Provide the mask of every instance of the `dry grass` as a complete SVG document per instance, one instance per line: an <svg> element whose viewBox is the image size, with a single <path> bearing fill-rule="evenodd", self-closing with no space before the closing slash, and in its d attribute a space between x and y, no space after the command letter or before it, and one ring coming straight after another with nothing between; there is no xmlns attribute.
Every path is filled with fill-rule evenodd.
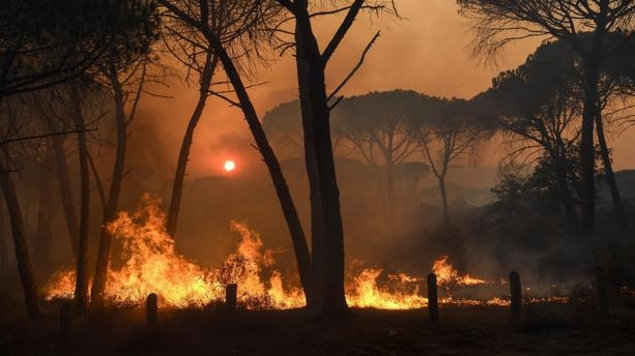
<svg viewBox="0 0 635 356"><path fill-rule="evenodd" d="M523 320L512 324L507 317L507 309L498 307L441 307L441 322L434 323L427 320L425 310L394 312L371 310L354 310L349 318L335 322L312 319L301 310L283 311L242 311L231 318L215 309L160 311L158 335L153 337L147 334L143 310L133 308L108 310L77 319L74 325L73 342L68 350L60 349L57 313L59 302L45 305L46 315L36 322L29 322L19 315L23 310L14 308L4 313L0 325L0 354L33 355L77 354L81 355L146 354L169 355L195 354L210 355L497 355L635 355L635 314L632 309L623 309L610 320L598 320L570 306L549 304L525 306Z"/></svg>

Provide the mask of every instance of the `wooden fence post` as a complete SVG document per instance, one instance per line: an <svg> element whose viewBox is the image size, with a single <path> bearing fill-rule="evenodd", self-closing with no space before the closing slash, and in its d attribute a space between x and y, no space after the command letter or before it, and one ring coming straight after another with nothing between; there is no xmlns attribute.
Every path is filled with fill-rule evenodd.
<svg viewBox="0 0 635 356"><path fill-rule="evenodd" d="M437 277L434 273L430 273L427 277L427 285L428 307L428 312L430 320L435 321L439 320L438 294Z"/></svg>
<svg viewBox="0 0 635 356"><path fill-rule="evenodd" d="M73 321L72 308L71 302L66 302L61 306L59 316L60 340L60 347L63 349L68 349L71 343L72 325Z"/></svg>
<svg viewBox="0 0 635 356"><path fill-rule="evenodd" d="M147 296L146 302L146 309L147 325L149 333L155 333L158 329L158 298L156 293L152 293Z"/></svg>
<svg viewBox="0 0 635 356"><path fill-rule="evenodd" d="M226 288L225 307L227 312L231 314L235 313L237 309L237 284L227 284Z"/></svg>
<svg viewBox="0 0 635 356"><path fill-rule="evenodd" d="M511 303L510 307L511 313L511 320L515 321L520 319L521 315L522 290L520 276L518 272L512 271L509 275L509 280L511 299Z"/></svg>

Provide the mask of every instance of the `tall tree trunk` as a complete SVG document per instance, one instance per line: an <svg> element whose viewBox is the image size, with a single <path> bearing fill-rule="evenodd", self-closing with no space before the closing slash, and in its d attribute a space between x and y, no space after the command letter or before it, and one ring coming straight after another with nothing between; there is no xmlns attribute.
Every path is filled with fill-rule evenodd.
<svg viewBox="0 0 635 356"><path fill-rule="evenodd" d="M314 282L315 302L312 308L318 312L322 310L324 302L326 267L327 262L326 257L326 230L322 206L322 198L320 192L319 174L318 170L315 139L311 105L310 100L300 100L303 131L305 162L309 184L310 200L312 269L314 278ZM296 63L300 92L300 96L305 98L310 95L305 85L299 83L306 83L310 74L308 62L303 60L297 60ZM297 58L304 58L306 57L302 43L304 39L296 34L296 54ZM384 193L380 190L380 194Z"/></svg>
<svg viewBox="0 0 635 356"><path fill-rule="evenodd" d="M217 58L211 51L207 53L203 70L201 75L201 79L198 102L190 119L183 139L178 158L177 167L175 175L166 226L166 229L169 235L175 238L182 196L183 185L191 146L193 140L194 132L203 113L209 93L212 79L217 63Z"/></svg>
<svg viewBox="0 0 635 356"><path fill-rule="evenodd" d="M582 122L580 150L580 194L582 206L582 231L589 241L593 238L595 223L595 186L594 182L595 166L595 160L593 140L595 119L599 114L599 56L601 45L596 36L592 53L597 54L583 56L584 74L585 98ZM599 303L599 309L601 316L608 316L609 310L606 281L603 275L603 266L599 265L601 259L596 258L595 262L596 278L596 290ZM596 245L596 255L599 247Z"/></svg>
<svg viewBox="0 0 635 356"><path fill-rule="evenodd" d="M445 174L442 174L438 176L438 179L439 189L441 196L442 204L443 218L444 224L449 224L450 220L448 202L446 189Z"/></svg>
<svg viewBox="0 0 635 356"><path fill-rule="evenodd" d="M64 149L64 137L57 135L52 137L53 148L54 152L56 168L56 172L60 190L64 212L67 231L74 258L77 258L79 242L79 224L77 220L76 211L74 205L74 201L70 179L68 171L68 167L66 159L66 153Z"/></svg>
<svg viewBox="0 0 635 356"><path fill-rule="evenodd" d="M600 146L601 154L605 170L606 180L609 186L618 223L621 228L626 229L628 226L628 219L623 204L618 187L616 182L609 151L604 131L601 113L598 112L596 119L596 129L598 137L598 142Z"/></svg>
<svg viewBox="0 0 635 356"><path fill-rule="evenodd" d="M595 159L594 154L594 122L598 111L599 93L598 87L599 75L599 65L596 59L587 56L584 61L584 74L585 96L581 130L580 153L580 196L582 208L581 215L582 231L586 234L592 234L595 227L595 187L594 180L595 170L594 163Z"/></svg>
<svg viewBox="0 0 635 356"><path fill-rule="evenodd" d="M116 217L120 193L123 180L125 159L127 142L127 127L125 111L125 101L123 89L118 77L116 68L110 67L106 73L112 86L114 102L116 110L115 121L116 119L117 137L116 152L115 159L108 198L102 221L102 226L100 236L100 241L94 278L91 290L91 305L97 308L103 307L104 301L104 295L109 267L112 237L107 228L107 224L111 223Z"/></svg>
<svg viewBox="0 0 635 356"><path fill-rule="evenodd" d="M35 235L36 239L35 248L36 270L42 271L37 275L41 278L48 279L47 273L50 273L50 252L52 244L52 222L54 214L54 210L51 203L52 193L51 180L43 174L38 183L39 197L37 217L37 226Z"/></svg>
<svg viewBox="0 0 635 356"><path fill-rule="evenodd" d="M73 107L73 118L77 132L80 172L80 192L81 199L80 210L79 233L79 241L76 265L76 279L74 300L77 314L82 315L86 313L88 306L87 254L90 217L90 173L88 163L88 147L86 139L85 122L83 116L79 91L78 84L71 84L71 99Z"/></svg>
<svg viewBox="0 0 635 356"><path fill-rule="evenodd" d="M25 300L26 311L29 317L33 319L41 315L37 290L36 282L34 278L25 232L23 220L19 202L11 176L4 162L0 158L0 189L2 190L9 215L13 238L16 260L22 284Z"/></svg>
<svg viewBox="0 0 635 356"><path fill-rule="evenodd" d="M577 226L577 216L569 187L569 183L567 178L566 165L566 158L563 156L565 148L562 148L563 153L558 153L551 151L549 151L555 170L557 178L558 190L561 203L563 207L568 228L575 230Z"/></svg>
<svg viewBox="0 0 635 356"><path fill-rule="evenodd" d="M306 298L307 305L310 309L314 303L315 296L310 256L304 232L294 203L277 158L268 141L259 119L258 115L248 94L245 86L231 58L219 40L211 34L207 34L216 54L221 62L228 77L235 91L249 127L258 148L268 169L282 208L292 240L301 282Z"/></svg>
<svg viewBox="0 0 635 356"><path fill-rule="evenodd" d="M346 314L348 309L345 297L344 280L344 238L338 187L336 176L330 129L330 118L324 73L325 67L316 38L313 33L307 7L296 4L295 10L296 22L296 61L303 62L298 65L299 70L298 75L301 107L310 109L310 114L303 112L303 127L311 135L315 150L315 164L317 168L317 180L316 184L319 188L320 205L324 226L324 261L325 265L323 303L321 312L323 316L336 317ZM309 168L313 163L307 161L307 168L310 180L313 173ZM318 262L314 254L314 263Z"/></svg>

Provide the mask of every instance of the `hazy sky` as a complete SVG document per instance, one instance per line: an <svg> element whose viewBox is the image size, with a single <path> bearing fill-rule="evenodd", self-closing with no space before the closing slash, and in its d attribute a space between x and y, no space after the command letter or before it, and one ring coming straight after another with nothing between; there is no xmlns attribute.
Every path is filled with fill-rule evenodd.
<svg viewBox="0 0 635 356"><path fill-rule="evenodd" d="M497 66L479 64L478 58L472 58L467 47L471 38L466 20L459 15L454 0L397 0L401 20L385 15L379 17L367 15L360 16L328 68L327 79L329 89L335 87L356 63L362 50L377 30L381 30L381 36L369 54L363 67L343 91L346 96L395 89L411 89L430 95L468 98L489 87L492 77L501 71L518 66L539 45L537 41L524 41L508 47L504 55L499 58ZM239 111L218 100L212 100L208 105L195 136L189 171L192 175L220 174L223 161L228 158L236 159L241 164L258 164L259 160L255 150L250 147L250 133ZM160 152L151 152L158 158L174 165L186 123L193 108L197 94L195 86L188 88L175 79L171 91L172 99L153 99L146 103L144 112L147 114L139 130L154 130L157 138L156 144L164 147ZM252 90L252 97L262 117L269 110L280 103L297 98L297 85L293 60L289 53L259 70L257 81L265 84ZM635 166L629 159L630 142L635 134L625 134L612 140L616 169L622 169ZM495 167L500 150L494 143L484 149L482 165ZM318 31L321 40L329 38L340 19L333 19L319 24Z"/></svg>

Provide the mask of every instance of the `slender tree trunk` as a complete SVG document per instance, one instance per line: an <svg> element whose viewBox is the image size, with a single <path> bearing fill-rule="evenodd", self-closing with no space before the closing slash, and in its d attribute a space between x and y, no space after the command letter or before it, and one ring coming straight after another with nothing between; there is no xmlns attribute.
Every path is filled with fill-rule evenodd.
<svg viewBox="0 0 635 356"><path fill-rule="evenodd" d="M183 185L191 146L193 140L194 132L203 113L209 93L210 86L217 62L217 58L210 52L207 53L201 79L198 102L190 119L185 133L179 153L168 214L167 219L166 229L169 235L175 238L182 196Z"/></svg>
<svg viewBox="0 0 635 356"><path fill-rule="evenodd" d="M78 84L72 84L71 89L71 99L73 107L73 117L77 132L80 172L80 194L81 198L79 230L79 244L77 250L78 252L76 264L76 279L74 300L77 314L82 315L86 313L88 306L88 293L87 262L88 258L87 253L90 222L90 173L88 165L88 147L86 139L85 126L81 105Z"/></svg>
<svg viewBox="0 0 635 356"><path fill-rule="evenodd" d="M123 90L119 81L116 68L110 67L107 74L112 87L116 113L115 117L117 132L117 139L116 152L110 188L107 202L102 221L102 226L100 236L100 241L94 278L91 290L91 298L92 304L95 308L99 308L103 307L104 301L104 295L110 259L112 236L107 229L107 224L116 219L119 198L123 180L125 159L127 142L127 127L125 111L125 102Z"/></svg>
<svg viewBox="0 0 635 356"><path fill-rule="evenodd" d="M395 204L395 194L394 171L394 163L391 158L388 158L386 164L386 174L387 188L388 216L388 220L391 225L394 222Z"/></svg>
<svg viewBox="0 0 635 356"><path fill-rule="evenodd" d="M623 204L618 187L616 182L609 151L603 127L602 117L599 111L596 120L596 129L598 137L598 142L600 146L601 154L606 176L606 180L609 186L618 223L621 228L626 229L628 226L628 219Z"/></svg>
<svg viewBox="0 0 635 356"><path fill-rule="evenodd" d="M10 173L4 163L0 159L0 189L2 190L9 215L13 238L16 260L22 284L25 300L26 311L29 317L33 319L39 317L41 313L39 305L36 282L34 278L25 232L23 220L18 198L15 189Z"/></svg>
<svg viewBox="0 0 635 356"><path fill-rule="evenodd" d="M4 204L0 203L0 279L8 272L9 268L9 254L7 240L8 233L6 224L5 215Z"/></svg>
<svg viewBox="0 0 635 356"><path fill-rule="evenodd" d="M550 151L550 156L556 172L559 196L564 210L567 226L571 229L576 229L577 223L577 216L569 187L569 183L567 178L566 165L566 158L562 156L565 153L560 154Z"/></svg>
<svg viewBox="0 0 635 356"><path fill-rule="evenodd" d="M52 180L43 175L38 183L39 187L39 197L37 219L35 254L36 262L35 260L36 270L42 271L37 275L41 278L47 279L51 269L50 262L50 253L52 245L52 222L54 214L54 210L51 203L52 195L53 190L51 186Z"/></svg>
<svg viewBox="0 0 635 356"><path fill-rule="evenodd" d="M580 148L580 181L581 217L582 231L586 234L592 234L595 227L595 190L594 177L595 173L594 160L594 122L598 111L599 93L598 89L599 73L599 66L596 59L587 56L584 61L584 72L585 98L582 121Z"/></svg>
<svg viewBox="0 0 635 356"><path fill-rule="evenodd" d="M79 225L74 205L74 201L70 179L68 171L68 167L66 159L66 153L64 149L63 136L53 136L52 140L55 159L57 177L60 189L65 218L66 226L74 258L77 258L78 253L77 249L79 245Z"/></svg>
<svg viewBox="0 0 635 356"><path fill-rule="evenodd" d="M335 166L330 129L330 115L327 98L324 72L325 68L316 38L313 33L307 7L296 4L295 12L296 22L296 61L304 62L298 65L299 70L298 75L300 91L300 100L303 108L310 108L310 115L303 111L303 129L310 129L308 134L313 136L313 143L315 147L315 164L317 168L317 183L321 202L320 206L324 222L325 242L324 261L325 265L323 303L321 312L323 316L336 317L346 314L348 309L345 297L344 280L344 238L339 197L339 190L336 177ZM308 169L309 180L313 171ZM313 164L308 161L307 166ZM314 264L316 259L314 254Z"/></svg>
<svg viewBox="0 0 635 356"><path fill-rule="evenodd" d="M448 202L446 189L445 174L442 174L438 176L438 179L439 189L441 196L442 204L443 218L444 224L449 224L450 220Z"/></svg>
<svg viewBox="0 0 635 356"><path fill-rule="evenodd" d="M599 63L598 56L587 55L583 57L584 71L585 99L582 122L580 150L580 194L582 206L582 211L581 215L582 223L582 232L589 240L593 237L595 225L595 185L594 179L595 169L594 165L595 161L593 140L595 119L599 114ZM596 258L595 262L596 278L596 290L599 303L599 309L601 316L605 316L609 314L606 280L603 276L603 266L600 265L600 259ZM595 49L592 53L598 53L601 47L596 38L594 45Z"/></svg>
<svg viewBox="0 0 635 356"><path fill-rule="evenodd" d="M297 211L277 158L267 139L256 111L233 61L221 43L212 34L207 34L216 54L221 62L228 77L235 91L249 127L258 148L268 169L282 208L292 240L302 286L305 293L307 305L310 309L314 304L314 295L313 278L311 266L311 260L305 236Z"/></svg>

